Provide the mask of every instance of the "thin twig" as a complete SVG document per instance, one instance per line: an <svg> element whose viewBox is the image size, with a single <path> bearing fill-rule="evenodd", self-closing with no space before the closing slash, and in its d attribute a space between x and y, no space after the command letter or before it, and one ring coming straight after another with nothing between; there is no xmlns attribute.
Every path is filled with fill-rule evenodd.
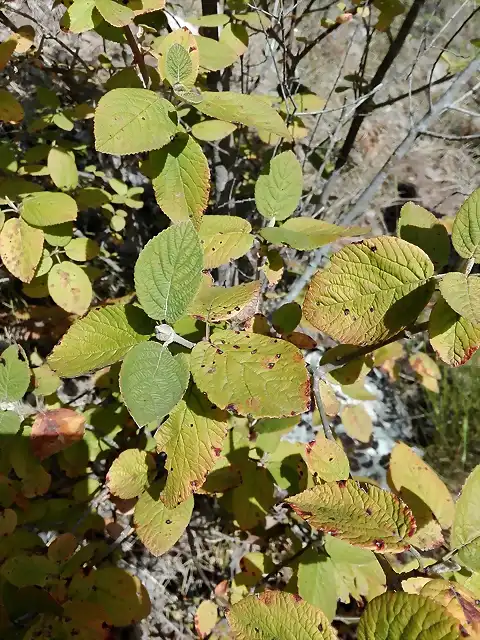
<svg viewBox="0 0 480 640"><path fill-rule="evenodd" d="M150 82L150 78L144 57L139 48L135 37L129 25L122 28L126 38L132 52L133 57L135 62L138 67L141 77L144 88L148 88Z"/></svg>
<svg viewBox="0 0 480 640"><path fill-rule="evenodd" d="M320 415L322 422L325 437L330 440L335 441L335 438L327 415L326 414L323 403L320 393L320 383L321 379L319 367L316 367L313 377L314 390L314 394L316 402Z"/></svg>

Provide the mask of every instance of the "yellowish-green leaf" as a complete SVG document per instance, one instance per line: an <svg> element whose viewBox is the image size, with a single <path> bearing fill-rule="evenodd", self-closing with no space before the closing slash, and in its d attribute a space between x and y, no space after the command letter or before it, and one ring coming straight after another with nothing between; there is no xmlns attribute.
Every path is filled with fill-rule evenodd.
<svg viewBox="0 0 480 640"><path fill-rule="evenodd" d="M0 121L15 124L24 119L24 109L18 100L8 91L4 89L0 89Z"/></svg>
<svg viewBox="0 0 480 640"><path fill-rule="evenodd" d="M290 141L291 136L284 122L280 116L261 96L228 92L212 92L208 91L202 93L202 102L196 105L197 109L210 117L229 122L242 124L246 126L264 130L278 135Z"/></svg>
<svg viewBox="0 0 480 640"><path fill-rule="evenodd" d="M28 283L34 278L35 272L42 256L44 237L43 231L29 226L24 220L16 218L11 218L5 222L0 233L0 256L4 265L12 274L23 282Z"/></svg>
<svg viewBox="0 0 480 640"><path fill-rule="evenodd" d="M196 17L188 18L188 22L196 26L203 27L218 27L226 25L229 22L230 18L227 14L218 13L218 14L205 15L198 18Z"/></svg>
<svg viewBox="0 0 480 640"><path fill-rule="evenodd" d="M73 225L71 221L53 225L47 227L44 232L45 240L49 245L59 247L63 247L67 245L70 241L72 237L73 231Z"/></svg>
<svg viewBox="0 0 480 640"><path fill-rule="evenodd" d="M47 396L54 393L62 383L58 375L52 371L48 364L44 364L33 369L32 371L34 378L34 394L38 396Z"/></svg>
<svg viewBox="0 0 480 640"><path fill-rule="evenodd" d="M195 36L200 56L200 67L207 70L212 71L221 70L233 64L238 57L236 51L224 42L218 41L208 37L198 35Z"/></svg>
<svg viewBox="0 0 480 640"><path fill-rule="evenodd" d="M319 391L323 406L327 415L331 417L338 415L340 408L340 403L333 389L329 383L325 380L320 379L319 382Z"/></svg>
<svg viewBox="0 0 480 640"><path fill-rule="evenodd" d="M221 140L234 132L237 128L235 124L230 123L219 120L207 120L193 125L192 130L192 134L198 139L204 141L210 141L212 142Z"/></svg>
<svg viewBox="0 0 480 640"><path fill-rule="evenodd" d="M467 275L457 272L452 272L444 275L440 281L439 286L442 297L454 311L474 325L480 325L480 276L476 275Z"/></svg>
<svg viewBox="0 0 480 640"><path fill-rule="evenodd" d="M302 599L284 592L267 590L258 596L250 595L234 605L227 614L228 621L235 635L238 640L271 640L275 638L280 640L334 640L338 637L334 628L330 625L327 617L321 610L309 604Z"/></svg>
<svg viewBox="0 0 480 640"><path fill-rule="evenodd" d="M405 490L414 494L424 502L431 510L441 525L443 529L449 529L453 522L454 510L454 503L449 491L444 483L428 464L423 461L410 447L403 443L397 443L392 451L389 469L390 478L395 491L401 495ZM408 500L406 494L404 499Z"/></svg>
<svg viewBox="0 0 480 640"><path fill-rule="evenodd" d="M74 153L63 149L59 147L52 147L48 155L47 165L51 177L56 187L60 189L70 190L75 189L78 185L78 171L76 166Z"/></svg>
<svg viewBox="0 0 480 640"><path fill-rule="evenodd" d="M362 616L358 629L358 640L387 640L458 640L460 636L458 621L447 613L446 609L432 600L423 596L400 592L388 592L375 598L370 602Z"/></svg>
<svg viewBox="0 0 480 640"><path fill-rule="evenodd" d="M324 99L314 94L304 93L298 93L288 97L287 102L283 101L281 104L280 109L286 113L292 114L298 112L302 113L317 112L322 110L327 102Z"/></svg>
<svg viewBox="0 0 480 640"><path fill-rule="evenodd" d="M433 293L434 283L431 278L433 274L433 264L423 250L398 238L384 236L350 245L334 255L329 266L315 275L309 287L303 307L305 318L317 328L341 342L356 345L368 345L391 337L414 321L425 306Z"/></svg>
<svg viewBox="0 0 480 640"><path fill-rule="evenodd" d="M243 24L229 23L222 29L219 40L223 43L227 45L236 52L237 56L242 56L247 49L249 40L247 30Z"/></svg>
<svg viewBox="0 0 480 640"><path fill-rule="evenodd" d="M146 313L155 320L165 320L171 324L182 317L197 293L201 282L203 257L199 237L190 221L179 223L165 230L150 240L142 250L135 266L135 285L138 298Z"/></svg>
<svg viewBox="0 0 480 640"><path fill-rule="evenodd" d="M233 14L236 19L246 23L247 25L256 30L261 31L268 29L271 25L271 21L263 12L259 11L252 11L245 13L237 13Z"/></svg>
<svg viewBox="0 0 480 640"><path fill-rule="evenodd" d="M169 102L155 93L146 89L126 88L119 88L111 91L101 98L95 112L95 143L97 151L114 155L126 155L158 149L169 143L176 133L177 129L173 107Z"/></svg>
<svg viewBox="0 0 480 640"><path fill-rule="evenodd" d="M159 72L162 79L168 81L171 85L180 83L187 88L192 87L197 77L199 69L199 54L196 40L192 33L186 29L178 29L168 34L157 39L154 44L154 49L159 57ZM188 67L188 76L186 66L182 66L181 80L178 80L178 69L175 73L172 63L172 58L168 54L174 45L181 46L188 54L191 66ZM179 51L177 49L177 58Z"/></svg>
<svg viewBox="0 0 480 640"><path fill-rule="evenodd" d="M466 363L474 354L480 345L480 326L476 326L456 313L443 299L439 298L432 310L429 320L429 336L431 345L441 359L450 366L460 366Z"/></svg>
<svg viewBox="0 0 480 640"><path fill-rule="evenodd" d="M97 242L89 238L74 238L66 245L65 250L66 255L72 260L79 262L84 262L95 258L99 253L100 249Z"/></svg>
<svg viewBox="0 0 480 640"><path fill-rule="evenodd" d="M431 212L412 202L408 202L402 207L398 226L398 234L400 238L417 246L423 249L431 259L434 265L437 269L443 266L448 262L450 251L450 241L448 233L444 225Z"/></svg>
<svg viewBox="0 0 480 640"><path fill-rule="evenodd" d="M94 29L97 26L101 19L99 15L95 16L93 12L95 8L95 0L75 0L68 9L65 15L62 19L69 31L77 34Z"/></svg>
<svg viewBox="0 0 480 640"><path fill-rule="evenodd" d="M48 358L49 366L62 377L75 377L102 368L119 361L136 345L149 339L154 331L154 324L141 309L132 305L117 304L93 310L85 317L75 321Z"/></svg>
<svg viewBox="0 0 480 640"><path fill-rule="evenodd" d="M143 342L132 348L124 358L120 372L119 382L123 400L132 416L139 426L144 426L150 422L156 421L160 422L180 401L187 388L190 375L188 367L188 362L184 355L172 356L168 347L157 342Z"/></svg>
<svg viewBox="0 0 480 640"><path fill-rule="evenodd" d="M342 448L334 441L326 439L319 431L315 440L306 446L305 457L310 472L322 480L328 482L347 479L349 475L350 468L348 459Z"/></svg>
<svg viewBox="0 0 480 640"><path fill-rule="evenodd" d="M171 548L178 540L186 529L192 514L194 503L193 496L172 509L168 508L160 498L162 487L162 481L155 483L141 495L136 505L134 515L134 525L138 536L149 552L156 556L160 556Z"/></svg>
<svg viewBox="0 0 480 640"><path fill-rule="evenodd" d="M453 245L458 254L465 259L473 258L476 262L480 262L480 188L471 194L463 204L457 213L453 227L452 236Z"/></svg>
<svg viewBox="0 0 480 640"><path fill-rule="evenodd" d="M269 227L265 228L260 231L261 235L269 242L273 244L285 244L293 248L300 250L312 250L326 245L343 237L352 237L366 234L370 229L359 227L344 227L328 223L324 221L311 218L301 217L288 219L281 227Z"/></svg>
<svg viewBox="0 0 480 640"><path fill-rule="evenodd" d="M197 386L209 396L210 400L222 408L241 415L251 415L255 417L281 417L303 413L307 410L310 402L310 381L301 352L294 346L288 342L249 332L216 331L209 342L198 343L194 348L191 355L191 370Z"/></svg>
<svg viewBox="0 0 480 640"><path fill-rule="evenodd" d="M456 504L451 540L451 545L452 549L459 549L458 557L462 564L463 564L472 571L480 571L480 464L472 472L467 479L464 485L460 496Z"/></svg>
<svg viewBox="0 0 480 640"><path fill-rule="evenodd" d="M132 22L135 16L134 12L122 2L114 0L95 0L95 6L104 19L110 24L116 27L123 27Z"/></svg>
<svg viewBox="0 0 480 640"><path fill-rule="evenodd" d="M76 264L69 262L64 262L54 265L48 275L48 287L50 295L56 304L69 313L74 313L78 315L83 315L88 309L92 300L93 292L91 283L86 273Z"/></svg>
<svg viewBox="0 0 480 640"><path fill-rule="evenodd" d="M150 453L136 449L127 449L121 453L115 460L109 470L107 476L107 485L110 492L114 495L124 499L131 499L137 497L145 490L154 478L156 467L153 457Z"/></svg>
<svg viewBox="0 0 480 640"><path fill-rule="evenodd" d="M341 417L343 425L347 434L352 438L364 443L369 443L373 430L373 425L370 416L362 405L358 404L356 405L348 405L342 412Z"/></svg>
<svg viewBox="0 0 480 640"><path fill-rule="evenodd" d="M265 217L283 220L292 215L299 203L302 194L303 178L301 165L292 151L286 151L273 158L257 180L255 187L255 201L258 211Z"/></svg>
<svg viewBox="0 0 480 640"><path fill-rule="evenodd" d="M17 413L10 411L0 411L0 436L8 435L6 436L14 435L20 430L21 424L21 420Z"/></svg>
<svg viewBox="0 0 480 640"><path fill-rule="evenodd" d="M411 537L417 528L411 510L394 495L371 484L364 490L353 480L342 480L338 482L331 482L316 486L288 499L287 503L313 527L321 531L334 533L337 537L353 545L379 552L400 552L409 547Z"/></svg>
<svg viewBox="0 0 480 640"><path fill-rule="evenodd" d="M297 574L297 582L298 594L308 603L318 608L325 614L329 621L333 620L336 611L337 603L337 596L336 589L332 587L335 583L335 567L329 557L325 553L320 554L314 548L309 548L300 556Z"/></svg>
<svg viewBox="0 0 480 640"><path fill-rule="evenodd" d="M302 314L301 307L295 302L282 305L275 310L272 315L272 323L275 330L281 334L287 334L292 332L297 327L301 320Z"/></svg>
<svg viewBox="0 0 480 640"><path fill-rule="evenodd" d="M194 622L197 635L202 639L208 636L212 631L218 620L218 609L214 602L210 600L203 600L198 607L195 614Z"/></svg>
<svg viewBox="0 0 480 640"><path fill-rule="evenodd" d="M208 203L210 188L210 173L207 160L200 146L192 137L185 134L179 134L172 142L161 149L152 153L150 157L150 163L156 200L163 211L173 222L191 220L195 228L199 228L203 213Z"/></svg>
<svg viewBox="0 0 480 640"><path fill-rule="evenodd" d="M226 320L234 320L240 322L244 322L255 314L257 308L260 292L260 282L256 281L231 287L212 286L208 280L204 280L200 290L188 309L188 313L193 316L208 323L214 323Z"/></svg>
<svg viewBox="0 0 480 640"><path fill-rule="evenodd" d="M239 258L249 251L253 243L253 237L251 233L251 226L249 222L239 217L233 216L207 215L202 219L202 223L199 230L199 236L202 244L204 255L204 267L208 269L212 269L227 263L231 260Z"/></svg>
<svg viewBox="0 0 480 640"><path fill-rule="evenodd" d="M193 386L171 413L168 419L160 427L155 437L158 452L164 452L167 457L165 466L168 472L167 480L161 494L161 498L169 509L186 500L196 489L201 487L207 475L213 468L217 459L220 455L227 428L228 413L212 406L207 398Z"/></svg>
<svg viewBox="0 0 480 640"><path fill-rule="evenodd" d="M147 591L137 576L130 575L126 570L111 566L105 566L93 572L94 588L88 589L88 600L101 606L101 611L106 613L106 620L108 624L122 627L134 624L150 614L150 601Z"/></svg>
<svg viewBox="0 0 480 640"><path fill-rule="evenodd" d="M71 221L76 220L78 211L77 205L74 199L67 194L55 192L40 192L29 196L24 200L21 209L21 217L29 224L40 227L48 227Z"/></svg>
<svg viewBox="0 0 480 640"><path fill-rule="evenodd" d="M167 75L167 80L172 86L178 83L188 83L193 71L193 64L189 52L185 47L178 43L173 43L166 52L166 57L165 64Z"/></svg>
<svg viewBox="0 0 480 640"><path fill-rule="evenodd" d="M28 388L30 381L30 370L23 351L20 351L17 345L11 345L4 350L0 356L0 403L9 402L14 402L22 399Z"/></svg>

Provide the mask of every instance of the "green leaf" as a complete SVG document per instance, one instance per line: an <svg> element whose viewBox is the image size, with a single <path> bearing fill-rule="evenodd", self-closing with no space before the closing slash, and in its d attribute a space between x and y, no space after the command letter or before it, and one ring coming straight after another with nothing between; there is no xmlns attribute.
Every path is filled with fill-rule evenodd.
<svg viewBox="0 0 480 640"><path fill-rule="evenodd" d="M198 139L204 141L212 141L210 142L218 141L232 134L237 128L234 124L217 120L206 120L202 122L192 125L192 135Z"/></svg>
<svg viewBox="0 0 480 640"><path fill-rule="evenodd" d="M160 498L163 482L157 482L140 496L136 505L134 515L134 523L138 537L151 554L160 556L171 548L179 539L185 530L190 520L194 504L193 495L174 508L168 508Z"/></svg>
<svg viewBox="0 0 480 640"><path fill-rule="evenodd" d="M227 429L227 413L213 406L207 398L192 386L182 401L174 408L169 417L160 427L155 436L158 452L164 452L167 457L165 465L168 472L168 476L160 497L167 507L172 508L184 501L198 488L202 486L208 473L212 470L220 454Z"/></svg>
<svg viewBox="0 0 480 640"><path fill-rule="evenodd" d="M363 406L358 404L359 405L348 405L342 412L341 417L343 425L348 436L361 442L366 443L370 442L373 430L373 425L370 416Z"/></svg>
<svg viewBox="0 0 480 640"><path fill-rule="evenodd" d="M12 274L23 282L28 283L34 278L36 268L42 256L44 237L42 230L31 227L22 219L15 218L11 218L5 222L0 233L0 256L4 265Z"/></svg>
<svg viewBox="0 0 480 640"><path fill-rule="evenodd" d="M398 226L398 234L400 238L423 249L431 259L437 269L443 266L448 262L450 251L450 239L446 227L431 212L412 202L408 202L402 207Z"/></svg>
<svg viewBox="0 0 480 640"><path fill-rule="evenodd" d="M231 65L237 60L238 54L226 43L196 34L195 38L197 43L200 59L200 67L210 71L216 71L221 70Z"/></svg>
<svg viewBox="0 0 480 640"><path fill-rule="evenodd" d="M273 244L285 244L293 248L304 251L312 250L324 246L344 237L352 237L366 234L370 229L362 227L344 227L328 223L322 220L318 220L304 217L295 217L288 220L279 227L267 227L260 230L260 234L269 242Z"/></svg>
<svg viewBox="0 0 480 640"><path fill-rule="evenodd" d="M94 29L100 20L100 16L97 15L98 19L95 19L93 12L95 8L95 0L74 0L73 4L68 9L65 15L69 19L66 21L68 30L77 34ZM64 22L65 18L62 18L62 22Z"/></svg>
<svg viewBox="0 0 480 640"><path fill-rule="evenodd" d="M182 354L176 357L172 356L167 347L157 342L144 342L133 347L124 358L120 372L119 382L123 400L132 416L139 426L144 426L150 422L162 420L179 402L186 390L189 379L189 372L186 360Z"/></svg>
<svg viewBox="0 0 480 640"><path fill-rule="evenodd" d="M121 360L129 352L132 347L149 339L154 331L154 324L138 306L118 304L102 308L94 309L85 317L75 321L48 358L49 366L62 377L75 377L105 367Z"/></svg>
<svg viewBox="0 0 480 640"><path fill-rule="evenodd" d="M353 545L383 553L388 552L397 553L409 548L409 540L416 530L416 525L411 510L394 495L370 484L365 491L353 480L324 483L290 498L286 502L313 527L321 531L334 533L336 537Z"/></svg>
<svg viewBox="0 0 480 640"><path fill-rule="evenodd" d="M52 180L57 188L61 189L70 190L75 189L78 185L78 173L73 152L65 150L59 147L53 147L49 152L47 164Z"/></svg>
<svg viewBox="0 0 480 640"><path fill-rule="evenodd" d="M239 258L249 251L252 246L254 238L251 232L252 228L248 221L236 216L207 215L203 217L199 232L199 236L203 247L204 257L204 267L207 269L212 269L227 263L231 260Z"/></svg>
<svg viewBox="0 0 480 640"><path fill-rule="evenodd" d="M286 151L273 158L257 180L255 187L255 202L258 210L264 217L284 220L293 214L301 199L303 184L303 178L301 165L292 151Z"/></svg>
<svg viewBox="0 0 480 640"><path fill-rule="evenodd" d="M480 325L480 276L476 275L467 275L457 272L452 272L444 275L440 281L439 288L442 296L449 306L458 314L474 325Z"/></svg>
<svg viewBox="0 0 480 640"><path fill-rule="evenodd" d="M18 345L11 345L4 350L0 357L0 403L7 402L14 402L22 399L28 388L30 381L30 370L24 354L20 351Z"/></svg>
<svg viewBox="0 0 480 640"><path fill-rule="evenodd" d="M95 143L97 151L114 155L126 155L158 149L169 143L176 133L176 126L173 106L169 102L153 92L145 89L127 88L119 88L111 91L101 98L95 112Z"/></svg>
<svg viewBox="0 0 480 640"><path fill-rule="evenodd" d="M218 27L226 25L229 22L230 18L228 15L223 14L219 14L205 15L198 18L194 17L192 18L188 18L188 23L201 27Z"/></svg>
<svg viewBox="0 0 480 640"><path fill-rule="evenodd" d="M452 236L453 245L458 254L465 259L473 258L477 264L480 260L480 188L471 194L463 204L457 213L453 227Z"/></svg>
<svg viewBox="0 0 480 640"><path fill-rule="evenodd" d="M162 79L167 81L171 85L179 84L184 86L186 90L192 88L198 75L199 67L199 55L198 48L195 37L188 29L176 29L170 33L155 40L153 48L158 55L159 61L159 72ZM185 57L176 46L181 46L184 51L188 54L190 65L187 65ZM173 48L173 58L170 52ZM185 64L180 64L183 58ZM179 81L179 71L182 79Z"/></svg>
<svg viewBox="0 0 480 640"><path fill-rule="evenodd" d="M137 577L118 567L111 566L100 568L93 572L93 584L88 591L88 601L100 604L102 614L106 616L106 621L111 625L124 627L131 625L149 615L150 611L150 599L145 588ZM85 604L76 601L76 605Z"/></svg>
<svg viewBox="0 0 480 640"><path fill-rule="evenodd" d="M115 0L95 0L95 6L104 19L110 24L116 27L123 27L132 22L135 16L134 12L122 2L118 2Z"/></svg>
<svg viewBox="0 0 480 640"><path fill-rule="evenodd" d="M109 491L114 495L124 499L131 499L137 497L144 491L154 478L156 469L155 461L150 453L136 449L127 449L121 453L115 460L109 470L106 478Z"/></svg>
<svg viewBox="0 0 480 640"><path fill-rule="evenodd" d="M315 549L309 548L300 556L297 574L297 583L298 593L305 601L323 611L330 622L334 618L337 606L337 595L336 590L332 587L335 583L335 571L334 566L330 559L327 555L318 553Z"/></svg>
<svg viewBox="0 0 480 640"><path fill-rule="evenodd" d="M225 320L234 320L238 322L244 322L255 314L258 304L260 293L260 285L259 281L255 281L231 287L212 286L210 282L203 283L197 295L191 304L188 310L188 314L208 323L212 323L221 322Z"/></svg>
<svg viewBox="0 0 480 640"><path fill-rule="evenodd" d="M445 608L431 599L423 596L399 592L387 592L375 598L370 602L361 618L358 630L358 640L412 640L458 640L460 636L458 621L447 613Z"/></svg>
<svg viewBox="0 0 480 640"><path fill-rule="evenodd" d="M403 443L397 443L392 451L389 468L389 478L392 487L400 496L406 491L414 494L432 511L443 529L449 529L452 525L454 514L454 504L448 488L430 466L426 463L409 447ZM402 498L408 502L407 494Z"/></svg>
<svg viewBox="0 0 480 640"><path fill-rule="evenodd" d="M64 193L52 192L42 192L31 195L24 199L21 209L21 217L29 224L40 227L48 227L62 223L76 220L78 211L76 202L72 197Z"/></svg>
<svg viewBox="0 0 480 640"><path fill-rule="evenodd" d="M471 358L480 346L480 327L476 326L455 312L443 299L439 298L432 310L429 320L429 341L439 357L447 364L454 367L463 365Z"/></svg>
<svg viewBox="0 0 480 640"><path fill-rule="evenodd" d="M57 305L68 312L83 315L88 309L91 303L93 294L91 283L86 273L76 264L69 262L62 262L62 263L54 265L48 274L48 286L49 294Z"/></svg>
<svg viewBox="0 0 480 640"><path fill-rule="evenodd" d="M58 375L52 371L48 364L44 364L33 369L32 371L34 379L34 389L33 393L37 396L47 396L55 393L58 388L61 384L61 381Z"/></svg>
<svg viewBox="0 0 480 640"><path fill-rule="evenodd" d="M260 96L228 92L202 92L202 102L195 106L200 111L206 115L223 121L242 124L249 127L253 127L273 133L290 140L291 136L284 122L278 113Z"/></svg>
<svg viewBox="0 0 480 640"><path fill-rule="evenodd" d="M15 124L24 119L24 110L22 106L15 96L5 89L0 89L0 122L2 121L8 123Z"/></svg>
<svg viewBox="0 0 480 640"><path fill-rule="evenodd" d="M190 222L183 222L170 227L162 232L148 242L141 252L135 267L135 285L138 298L146 313L152 318L158 320L165 320L171 324L182 317L199 289L203 266L202 251L198 235Z"/></svg>
<svg viewBox="0 0 480 640"><path fill-rule="evenodd" d="M149 165L152 172L152 179L156 200L163 211L174 223L190 219L197 230L200 225L203 213L207 205L210 191L210 173L207 160L200 147L191 136L184 134L179 134L171 143L150 155Z"/></svg>
<svg viewBox="0 0 480 640"><path fill-rule="evenodd" d="M20 430L21 424L21 419L17 414L12 411L0 411L0 436L7 435L15 435ZM2 373L0 368L0 381L2 377Z"/></svg>
<svg viewBox="0 0 480 640"><path fill-rule="evenodd" d="M301 320L302 314L301 308L297 303L293 302L281 306L274 311L272 315L272 324L276 331L280 333L291 333L297 327Z"/></svg>
<svg viewBox="0 0 480 640"><path fill-rule="evenodd" d="M166 53L166 58L165 62L168 82L172 85L179 83L188 83L193 71L193 66L191 58L187 49L179 43L173 43Z"/></svg>
<svg viewBox="0 0 480 640"><path fill-rule="evenodd" d="M462 564L472 571L480 571L480 465L477 465L467 479L464 485L460 496L456 504L451 539L451 545L452 549L459 549L457 556Z"/></svg>
<svg viewBox="0 0 480 640"><path fill-rule="evenodd" d="M252 28L259 31L267 29L271 26L271 22L269 18L264 14L259 11L253 11L245 13L235 13L234 16L237 20L241 20L247 24Z"/></svg>
<svg viewBox="0 0 480 640"><path fill-rule="evenodd" d="M65 247L65 254L71 259L80 262L84 262L94 258L100 253L100 248L96 242L89 238L73 238Z"/></svg>
<svg viewBox="0 0 480 640"><path fill-rule="evenodd" d="M227 615L227 619L235 635L238 640L270 640L274 638L278 640L335 640L337 633L330 625L328 620L324 613L296 596L284 592L267 590L258 596L250 595L233 605Z"/></svg>
<svg viewBox="0 0 480 640"><path fill-rule="evenodd" d="M62 223L50 226L44 231L45 240L48 244L52 246L63 247L67 245L70 241L72 237L73 231L73 225L71 221Z"/></svg>
<svg viewBox="0 0 480 640"><path fill-rule="evenodd" d="M348 459L343 449L334 441L326 439L321 433L318 433L315 441L309 443L306 447L305 459L311 473L324 481L329 482L345 479L349 477L350 468Z"/></svg>
<svg viewBox="0 0 480 640"><path fill-rule="evenodd" d="M374 344L393 336L414 321L430 299L434 288L433 275L433 264L423 250L398 238L383 236L350 245L332 256L330 265L315 275L308 289L303 308L305 318L318 329L325 332L340 342L356 345Z"/></svg>
<svg viewBox="0 0 480 640"><path fill-rule="evenodd" d="M215 331L210 342L199 342L194 348L191 355L191 371L197 386L208 395L209 399L223 409L242 415L251 415L255 417L283 417L302 413L308 410L310 399L310 381L301 352L290 343L258 334L230 331Z"/></svg>
<svg viewBox="0 0 480 640"><path fill-rule="evenodd" d="M19 554L6 560L0 570L1 576L10 583L19 588L33 585L44 586L49 576L56 574L58 570L57 565L46 557L23 554Z"/></svg>

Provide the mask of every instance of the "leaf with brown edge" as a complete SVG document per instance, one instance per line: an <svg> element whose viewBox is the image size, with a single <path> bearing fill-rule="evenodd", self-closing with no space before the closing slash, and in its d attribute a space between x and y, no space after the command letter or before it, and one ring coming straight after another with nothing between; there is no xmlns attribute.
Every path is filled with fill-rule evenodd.
<svg viewBox="0 0 480 640"><path fill-rule="evenodd" d="M311 282L303 304L304 318L314 326L340 342L355 345L368 345L385 340L395 335L415 320L428 302L434 290L434 282L432 278L434 271L433 263L423 250L401 239L387 236L383 236L352 244L332 256L330 265L316 274Z"/></svg>
<svg viewBox="0 0 480 640"><path fill-rule="evenodd" d="M439 298L432 310L429 320L429 337L431 345L441 359L449 365L455 367L460 366L468 362L480 346L480 326L475 326L471 322L454 311L443 298Z"/></svg>
<svg viewBox="0 0 480 640"><path fill-rule="evenodd" d="M305 412L310 405L310 379L301 353L296 347L285 341L249 332L221 330L215 331L209 342L204 341L196 344L191 354L190 362L192 374L199 389L207 394L210 400L219 407L240 415L251 415L255 417L284 417Z"/></svg>
<svg viewBox="0 0 480 640"><path fill-rule="evenodd" d="M267 590L258 596L250 595L235 604L227 614L227 619L237 640L270 640L274 637L279 640L334 640L338 637L336 631L330 624L324 613L298 596L283 592Z"/></svg>
<svg viewBox="0 0 480 640"><path fill-rule="evenodd" d="M392 487L402 497L405 490L412 493L431 509L443 529L449 529L452 525L454 514L454 503L448 488L430 466L426 463L409 447L403 443L397 443L393 449L391 455L389 469L389 478ZM406 494L404 498L408 502Z"/></svg>
<svg viewBox="0 0 480 640"><path fill-rule="evenodd" d="M260 293L260 281L255 281L231 287L211 286L211 278L204 279L199 291L187 311L189 315L208 323L215 323L233 319L237 322L244 322L254 315L257 309Z"/></svg>
<svg viewBox="0 0 480 640"><path fill-rule="evenodd" d="M457 583L443 579L433 579L425 583L420 589L418 593L423 596L431 599L444 607L450 615L457 619L462 626L467 631L468 636L476 639L480 638L480 610L478 601L473 593L463 586Z"/></svg>
<svg viewBox="0 0 480 640"><path fill-rule="evenodd" d="M35 456L41 460L45 459L69 447L76 442L83 439L85 427L85 420L84 416L71 409L66 408L62 408L39 413L33 423L30 437L32 450Z"/></svg>
<svg viewBox="0 0 480 640"><path fill-rule="evenodd" d="M312 474L317 476L324 481L329 482L346 479L349 475L349 461L344 451L335 441L326 439L321 433L318 433L315 441L306 445L305 454L305 458L308 467Z"/></svg>
<svg viewBox="0 0 480 640"><path fill-rule="evenodd" d="M330 482L316 486L286 500L298 515L307 521L314 528L331 534L356 546L382 553L392 552L397 553L409 548L412 537L416 530L416 524L411 510L396 496L371 484L363 490L358 483L352 480L342 480L337 482Z"/></svg>
<svg viewBox="0 0 480 640"><path fill-rule="evenodd" d="M477 465L466 480L459 498L456 504L454 521L452 529L451 542L452 549L458 549L458 560L472 571L480 571L480 511L479 507L480 499L480 465Z"/></svg>
<svg viewBox="0 0 480 640"><path fill-rule="evenodd" d="M202 486L208 473L214 468L216 461L221 454L222 446L227 430L228 413L212 405L208 398L192 385L182 401L173 409L168 418L159 428L155 436L158 452L164 452L167 457L165 465L168 475L160 497L167 507L172 508L184 501L198 488Z"/></svg>

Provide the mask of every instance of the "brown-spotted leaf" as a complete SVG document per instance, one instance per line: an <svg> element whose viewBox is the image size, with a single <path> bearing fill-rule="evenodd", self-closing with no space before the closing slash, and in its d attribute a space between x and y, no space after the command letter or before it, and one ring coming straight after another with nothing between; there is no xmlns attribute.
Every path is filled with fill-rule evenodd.
<svg viewBox="0 0 480 640"><path fill-rule="evenodd" d="M42 254L44 239L44 234L42 230L31 227L24 220L16 218L11 218L5 222L0 233L0 257L6 267L12 274L23 282L28 283L34 278L36 268L40 261Z"/></svg>
<svg viewBox="0 0 480 640"><path fill-rule="evenodd" d="M324 481L329 482L346 479L349 475L349 461L344 451L335 441L326 439L321 433L318 433L315 441L307 444L305 452L305 459L310 472Z"/></svg>
<svg viewBox="0 0 480 640"><path fill-rule="evenodd" d="M255 314L260 294L260 282L256 281L231 287L212 286L209 278L203 280L201 288L188 309L188 314L208 323L215 323L227 320L234 320L238 322L244 322Z"/></svg>
<svg viewBox="0 0 480 640"><path fill-rule="evenodd" d="M439 298L432 310L429 320L429 333L430 343L442 361L453 367L464 365L469 360L480 346L480 326L476 326L453 310L443 298Z"/></svg>
<svg viewBox="0 0 480 640"><path fill-rule="evenodd" d="M76 442L83 439L85 427L85 420L84 416L71 409L64 408L41 412L38 414L32 426L31 437L31 444L34 455L38 458L42 460L51 456L67 448Z"/></svg>

